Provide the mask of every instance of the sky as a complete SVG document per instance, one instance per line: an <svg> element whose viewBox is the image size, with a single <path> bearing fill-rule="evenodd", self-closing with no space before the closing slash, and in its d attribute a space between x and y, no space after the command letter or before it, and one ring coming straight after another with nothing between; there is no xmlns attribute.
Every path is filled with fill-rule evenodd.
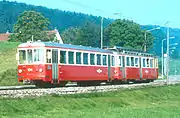
<svg viewBox="0 0 180 118"><path fill-rule="evenodd" d="M17 2L21 2L34 5L43 6L50 8L68 11L72 11L79 12L87 14L89 14L97 16L102 16L108 18L121 18L130 19L142 25L158 25L165 26L164 24L168 21L169 21L168 26L175 28L180 28L180 0L16 0ZM10 1L16 1L14 0L7 0Z"/></svg>

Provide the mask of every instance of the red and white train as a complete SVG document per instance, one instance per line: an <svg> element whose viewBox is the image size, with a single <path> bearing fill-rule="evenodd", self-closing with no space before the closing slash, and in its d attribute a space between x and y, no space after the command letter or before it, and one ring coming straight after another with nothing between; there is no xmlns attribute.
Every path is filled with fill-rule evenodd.
<svg viewBox="0 0 180 118"><path fill-rule="evenodd" d="M26 81L30 81L39 86L46 83L53 85L59 85L64 86L68 81L76 82L80 85L96 85L102 83L100 82L116 83L129 81L138 82L144 81L149 82L154 80L158 78L158 62L157 57L150 54L124 48L119 47L115 47L106 49L102 49L89 47L81 46L66 44L61 44L54 42L44 42L39 41L35 42L29 42L21 44L18 47L17 53L18 67L18 82Z"/></svg>

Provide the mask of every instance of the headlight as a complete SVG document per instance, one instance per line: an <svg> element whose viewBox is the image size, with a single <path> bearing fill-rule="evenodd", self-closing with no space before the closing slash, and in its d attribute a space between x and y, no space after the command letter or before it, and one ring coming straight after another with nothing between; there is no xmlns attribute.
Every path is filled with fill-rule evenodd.
<svg viewBox="0 0 180 118"><path fill-rule="evenodd" d="M20 73L22 73L22 70L20 69L17 71Z"/></svg>
<svg viewBox="0 0 180 118"><path fill-rule="evenodd" d="M28 68L29 73L31 71L33 71L32 68Z"/></svg>
<svg viewBox="0 0 180 118"><path fill-rule="evenodd" d="M39 72L42 72L43 71L41 67L39 70Z"/></svg>

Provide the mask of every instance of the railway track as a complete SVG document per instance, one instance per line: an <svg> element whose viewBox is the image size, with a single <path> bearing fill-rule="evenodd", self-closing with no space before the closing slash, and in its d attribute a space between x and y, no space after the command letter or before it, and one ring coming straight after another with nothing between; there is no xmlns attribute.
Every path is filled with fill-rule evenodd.
<svg viewBox="0 0 180 118"><path fill-rule="evenodd" d="M50 88L35 88L35 86L19 86L21 87L13 86L16 88L10 87L10 91L8 88L9 87L4 88L0 87L0 95L1 97L5 97L20 98L33 96L31 97L37 97L42 96L55 94L58 95L70 94L85 93L100 92L117 91L115 90L128 89L141 88L151 86L162 86L167 84L165 80L157 80L157 81L149 83L134 84L116 85L110 85L98 86L80 87L68 87ZM169 85L176 84L180 84L180 80L172 80L168 82ZM28 88L29 87L31 88Z"/></svg>

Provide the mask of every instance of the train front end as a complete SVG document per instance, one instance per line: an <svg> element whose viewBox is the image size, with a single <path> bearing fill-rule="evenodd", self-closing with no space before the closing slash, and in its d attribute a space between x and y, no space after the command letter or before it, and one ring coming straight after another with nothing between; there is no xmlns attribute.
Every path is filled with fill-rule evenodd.
<svg viewBox="0 0 180 118"><path fill-rule="evenodd" d="M43 43L34 43L28 42L30 43L24 43L19 45L18 48L16 57L18 62L18 81L21 82L30 82L45 81L49 81L46 78L46 74L45 67L46 69L45 60L45 50L43 45L40 45Z"/></svg>

